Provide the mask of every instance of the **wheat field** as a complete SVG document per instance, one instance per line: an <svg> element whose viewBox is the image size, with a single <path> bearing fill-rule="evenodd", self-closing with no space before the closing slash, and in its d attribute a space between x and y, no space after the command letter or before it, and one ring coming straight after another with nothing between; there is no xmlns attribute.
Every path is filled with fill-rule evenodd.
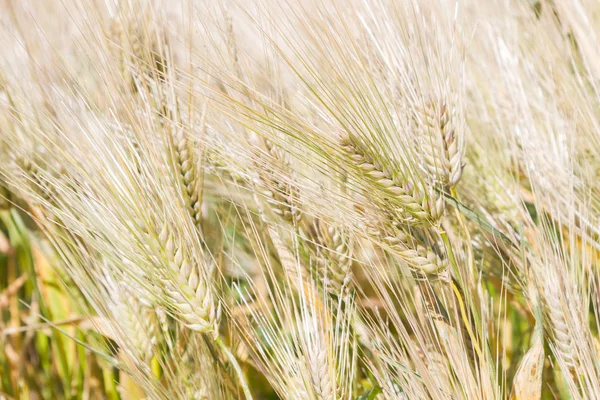
<svg viewBox="0 0 600 400"><path fill-rule="evenodd" d="M484 399L600 399L600 2L589 0L0 0L0 399L240 399L343 400Z"/></svg>

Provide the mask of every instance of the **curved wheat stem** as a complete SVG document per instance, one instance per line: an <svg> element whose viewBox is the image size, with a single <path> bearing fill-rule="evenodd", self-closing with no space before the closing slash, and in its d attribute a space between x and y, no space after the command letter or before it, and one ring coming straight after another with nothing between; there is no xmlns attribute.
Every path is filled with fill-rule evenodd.
<svg viewBox="0 0 600 400"><path fill-rule="evenodd" d="M222 337L217 337L215 340L217 344L226 355L230 361L233 367L237 374L245 396L247 400L252 400L253 398L251 392L247 383L243 372L237 360L229 348L225 344L221 338Z"/></svg>

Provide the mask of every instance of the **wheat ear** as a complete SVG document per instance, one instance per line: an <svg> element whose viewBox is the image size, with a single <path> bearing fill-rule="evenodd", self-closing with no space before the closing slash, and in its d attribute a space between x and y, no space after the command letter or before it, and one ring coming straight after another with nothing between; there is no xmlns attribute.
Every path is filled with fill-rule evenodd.
<svg viewBox="0 0 600 400"><path fill-rule="evenodd" d="M251 400L252 396L243 372L236 359L219 334L218 325L220 314L220 307L216 304L214 290L210 280L213 275L209 268L198 264L201 260L192 261L185 253L184 248L170 232L169 228L165 226L159 235L160 242L164 244L163 256L168 260L169 271L165 271L158 276L163 285L164 293L169 302L169 306L183 319L187 328L203 334L211 334L215 342L230 361L235 370L247 400Z"/></svg>
<svg viewBox="0 0 600 400"><path fill-rule="evenodd" d="M192 261L185 253L184 248L171 233L169 227L165 225L159 235L159 239L164 247L164 256L168 261L169 270L161 274L160 278L164 286L165 294L181 317L185 320L186 326L191 329L203 333L210 333L217 334L218 310L216 306L212 287L206 276L208 272L196 261Z"/></svg>
<svg viewBox="0 0 600 400"><path fill-rule="evenodd" d="M352 279L352 243L348 234L344 229L327 224L323 220L315 219L312 225L309 233L311 240L309 241L312 255L317 268L318 276L326 290L332 295L337 296L341 295L349 285Z"/></svg>
<svg viewBox="0 0 600 400"><path fill-rule="evenodd" d="M366 231L369 236L376 240L388 245L391 252L407 263L417 278L424 278L441 277L447 269L449 264L446 256L440 252L436 252L433 246L426 242L427 238L427 234L435 234L428 229L412 228L388 221L373 223L371 219L366 219Z"/></svg>
<svg viewBox="0 0 600 400"><path fill-rule="evenodd" d="M262 139L262 145L273 158L265 160L264 154L258 153L257 158L264 161L264 165L257 163L259 179L257 185L264 196L271 212L277 215L284 221L292 225L296 233L299 229L299 224L303 222L303 216L296 204L297 200L297 189L292 182L283 182L276 177L276 172L272 166L277 163L284 169L289 169L289 161L286 154L268 140ZM270 238L277 252L284 271L294 283L298 278L304 282L310 282L305 269L300 266L294 255L281 237L277 227L268 221L260 200L255 196L261 218L266 223Z"/></svg>
<svg viewBox="0 0 600 400"><path fill-rule="evenodd" d="M155 310L125 283L121 283L118 295L118 302L115 314L116 314L127 338L131 340L134 348L136 358L148 363L153 354L154 347L157 343L158 336L160 331L159 322Z"/></svg>
<svg viewBox="0 0 600 400"><path fill-rule="evenodd" d="M27 180L29 185L38 196L44 201L52 204L55 200L55 192L54 188L47 180L43 178L43 171L36 163L22 157L18 157L14 160L17 165L25 175L25 179Z"/></svg>
<svg viewBox="0 0 600 400"><path fill-rule="evenodd" d="M335 398L335 394L334 383L331 376L331 370L330 361L328 355L328 347L323 343L323 339L320 334L317 339L318 343L317 342L308 355L308 361L313 392L318 400L327 400Z"/></svg>
<svg viewBox="0 0 600 400"><path fill-rule="evenodd" d="M158 77L163 78L166 67L166 63L161 51L161 45L157 39L158 30L148 13L148 10L142 10L141 15L135 15L131 9L128 16L122 13L114 18L108 32L109 38L116 46L112 51L118 62L121 75L133 93L139 91L140 79L145 75L159 74Z"/></svg>
<svg viewBox="0 0 600 400"><path fill-rule="evenodd" d="M170 136L172 142L176 167L179 181L181 185L185 203L189 213L197 229L200 229L202 216L201 209L202 173L198 161L187 132L182 128L174 127ZM203 126L206 112L206 107L203 113L202 121Z"/></svg>
<svg viewBox="0 0 600 400"><path fill-rule="evenodd" d="M541 321L536 324L536 331L533 336L532 345L531 349L527 351L521 362L514 378L510 399L511 400L540 399L542 392L542 377L544 357L544 348L543 337L541 329Z"/></svg>
<svg viewBox="0 0 600 400"><path fill-rule="evenodd" d="M568 312L574 311L564 309L564 304L561 300L561 296L554 293L544 296L546 320L550 329L554 350L558 356L565 364L569 368L575 368L577 361L574 352L575 346L565 315Z"/></svg>
<svg viewBox="0 0 600 400"><path fill-rule="evenodd" d="M428 220L435 221L442 215L444 208L444 200L435 190L427 190L421 182L401 179L388 170L363 148L364 147L350 136L341 136L340 144L349 159L366 179L374 186L380 190L390 199L392 207L397 206L392 212L401 220L409 223Z"/></svg>
<svg viewBox="0 0 600 400"><path fill-rule="evenodd" d="M458 117L453 107L449 106L444 102L438 104L433 102L419 108L422 119L422 128L425 134L423 147L425 151L425 161L428 171L435 181L447 187L452 187L456 185L460 179L464 166L463 162L464 154L464 142L462 129L462 125L457 122Z"/></svg>
<svg viewBox="0 0 600 400"><path fill-rule="evenodd" d="M259 172L260 184L263 188L262 193L266 198L272 212L280 216L284 220L295 225L302 221L302 214L296 204L298 190L291 182L282 181L278 178L275 170L269 166L278 163L283 169L289 169L290 167L287 155L276 146L268 140L262 140L263 146L273 160L265 160L267 165L258 165L257 168ZM265 158L259 155L259 159Z"/></svg>

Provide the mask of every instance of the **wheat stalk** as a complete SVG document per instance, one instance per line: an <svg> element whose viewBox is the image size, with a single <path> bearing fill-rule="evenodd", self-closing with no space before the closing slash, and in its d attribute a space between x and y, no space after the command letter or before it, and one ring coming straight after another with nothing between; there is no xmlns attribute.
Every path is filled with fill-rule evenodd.
<svg viewBox="0 0 600 400"><path fill-rule="evenodd" d="M0 211L2 211L6 210L10 208L10 193L6 187L1 181L0 183Z"/></svg>

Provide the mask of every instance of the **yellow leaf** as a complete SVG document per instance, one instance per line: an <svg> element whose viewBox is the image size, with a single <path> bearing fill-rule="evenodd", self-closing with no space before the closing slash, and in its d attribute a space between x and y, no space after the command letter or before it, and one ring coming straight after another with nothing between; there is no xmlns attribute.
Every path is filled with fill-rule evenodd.
<svg viewBox="0 0 600 400"><path fill-rule="evenodd" d="M544 347L540 335L534 333L532 348L526 353L521 362L514 379L510 400L527 400L540 399L542 388L542 377L544 357Z"/></svg>

